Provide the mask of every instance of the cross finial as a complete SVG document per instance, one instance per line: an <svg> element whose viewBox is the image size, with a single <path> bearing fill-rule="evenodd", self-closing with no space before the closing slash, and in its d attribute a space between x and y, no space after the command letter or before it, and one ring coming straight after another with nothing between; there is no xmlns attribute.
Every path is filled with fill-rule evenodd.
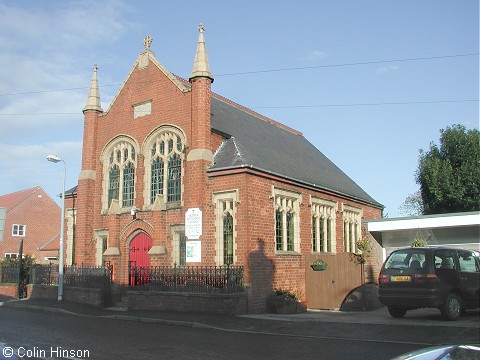
<svg viewBox="0 0 480 360"><path fill-rule="evenodd" d="M144 41L144 46L145 50L149 50L152 42L153 40L153 39L150 35L146 35L148 36L145 36Z"/></svg>
<svg viewBox="0 0 480 360"><path fill-rule="evenodd" d="M198 29L200 32L204 32L205 31L204 24L202 23L200 23L198 27Z"/></svg>

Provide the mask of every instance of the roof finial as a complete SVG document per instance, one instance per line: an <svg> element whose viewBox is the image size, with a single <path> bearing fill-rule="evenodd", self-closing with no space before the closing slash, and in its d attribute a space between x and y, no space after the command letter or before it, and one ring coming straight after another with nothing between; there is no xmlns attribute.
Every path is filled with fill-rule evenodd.
<svg viewBox="0 0 480 360"><path fill-rule="evenodd" d="M145 36L144 41L144 47L146 51L149 51L150 49L151 44L152 44L153 39L150 35L146 35L148 36Z"/></svg>
<svg viewBox="0 0 480 360"><path fill-rule="evenodd" d="M204 33L205 29L203 24L201 22L198 27L199 32L199 36L197 46L195 57L194 64L192 72L189 77L190 81L195 78L201 77L205 77L211 79L213 83L214 78L210 71L204 37Z"/></svg>

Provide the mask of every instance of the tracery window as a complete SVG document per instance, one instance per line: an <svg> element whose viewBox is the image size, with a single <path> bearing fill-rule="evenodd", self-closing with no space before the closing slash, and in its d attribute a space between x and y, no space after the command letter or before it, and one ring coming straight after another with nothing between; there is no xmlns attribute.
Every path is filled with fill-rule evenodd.
<svg viewBox="0 0 480 360"><path fill-rule="evenodd" d="M235 263L236 259L236 206L238 199L237 189L223 192L213 194L213 203L215 207L215 225L216 247L216 263L219 265L230 265Z"/></svg>
<svg viewBox="0 0 480 360"><path fill-rule="evenodd" d="M104 209L110 208L113 200L117 201L120 208L129 208L134 205L135 197L135 172L137 164L135 145L128 139L121 139L107 149L104 157L106 184L104 188L104 193L106 196L106 200L104 203Z"/></svg>
<svg viewBox="0 0 480 360"><path fill-rule="evenodd" d="M362 209L346 205L343 205L343 232L343 250L346 252L358 252L357 242L360 238L361 233L361 229Z"/></svg>
<svg viewBox="0 0 480 360"><path fill-rule="evenodd" d="M173 203L181 201L182 191L183 166L185 142L184 137L180 130L172 127L163 127L151 135L147 142L148 150L145 162L146 171L145 178L145 183L147 184L148 194L145 200L147 204L153 205L159 195L163 203Z"/></svg>
<svg viewBox="0 0 480 360"><path fill-rule="evenodd" d="M225 265L229 264L233 264L233 216L227 212L223 218L223 240L224 248L223 253L224 261L223 261Z"/></svg>
<svg viewBox="0 0 480 360"><path fill-rule="evenodd" d="M335 233L334 235L336 212L337 205L335 202L323 199L311 198L312 222L312 252L335 252Z"/></svg>
<svg viewBox="0 0 480 360"><path fill-rule="evenodd" d="M276 251L286 251L291 252L300 251L300 240L299 217L299 205L301 201L301 195L290 191L273 188L273 192L275 216L275 245Z"/></svg>

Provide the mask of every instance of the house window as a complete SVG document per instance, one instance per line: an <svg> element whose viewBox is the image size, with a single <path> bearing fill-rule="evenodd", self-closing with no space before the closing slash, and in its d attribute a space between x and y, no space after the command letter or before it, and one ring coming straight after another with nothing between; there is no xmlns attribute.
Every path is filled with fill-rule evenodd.
<svg viewBox="0 0 480 360"><path fill-rule="evenodd" d="M184 156L185 138L183 134L179 129L171 127L162 127L152 134L146 142L147 149L145 161L145 182L147 185L148 196L144 191L146 205L152 207L159 196L163 203L177 203L181 201L182 189L183 165Z"/></svg>
<svg viewBox="0 0 480 360"><path fill-rule="evenodd" d="M343 204L343 248L344 252L351 252L355 253L359 251L357 245L358 240L360 239L361 229L361 221L363 213L362 209L350 206Z"/></svg>
<svg viewBox="0 0 480 360"><path fill-rule="evenodd" d="M228 265L236 263L236 206L238 202L238 195L237 190L231 190L228 191L213 194L213 203L215 207L215 225L216 247L216 263L219 265Z"/></svg>
<svg viewBox="0 0 480 360"><path fill-rule="evenodd" d="M13 224L12 229L12 236L17 236L22 237L20 236L25 236L26 230L26 225L18 224Z"/></svg>
<svg viewBox="0 0 480 360"><path fill-rule="evenodd" d="M103 156L104 166L104 176L106 180L104 188L104 199L103 206L104 210L108 210L114 200L118 203L121 208L130 208L134 205L135 197L135 173L137 165L136 147L131 139L123 137L107 149Z"/></svg>
<svg viewBox="0 0 480 360"><path fill-rule="evenodd" d="M272 187L272 196L274 200L275 222L275 247L277 251L300 252L299 206L301 199L301 195L293 192Z"/></svg>
<svg viewBox="0 0 480 360"><path fill-rule="evenodd" d="M312 197L310 202L312 214L312 252L335 252L335 233L334 235L336 212L337 206L336 202Z"/></svg>
<svg viewBox="0 0 480 360"><path fill-rule="evenodd" d="M18 255L17 253L5 253L5 258L8 259L17 259Z"/></svg>

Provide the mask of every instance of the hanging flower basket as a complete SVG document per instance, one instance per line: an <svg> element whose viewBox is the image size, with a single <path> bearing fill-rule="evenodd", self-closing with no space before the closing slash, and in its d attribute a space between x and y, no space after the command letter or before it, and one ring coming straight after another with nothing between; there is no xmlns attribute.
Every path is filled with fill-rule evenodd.
<svg viewBox="0 0 480 360"><path fill-rule="evenodd" d="M324 261L320 259L317 259L314 263L310 265L311 267L314 271L323 271L327 269L327 263Z"/></svg>

